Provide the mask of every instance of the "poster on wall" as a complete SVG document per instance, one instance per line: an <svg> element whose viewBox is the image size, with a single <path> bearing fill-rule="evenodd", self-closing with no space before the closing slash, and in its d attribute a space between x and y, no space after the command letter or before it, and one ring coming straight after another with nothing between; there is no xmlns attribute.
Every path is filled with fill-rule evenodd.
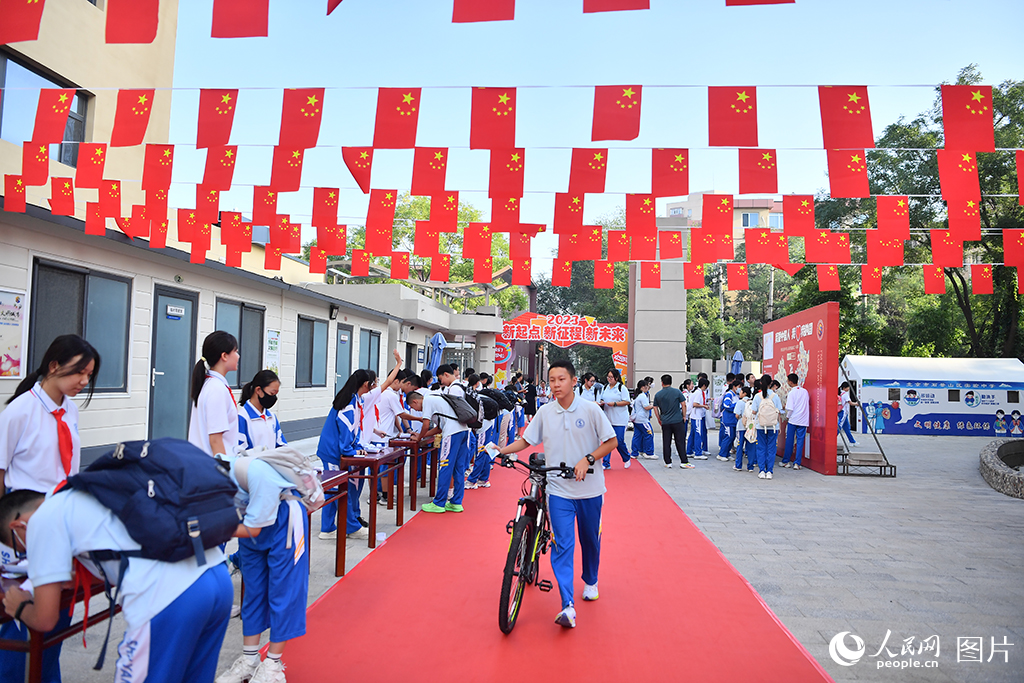
<svg viewBox="0 0 1024 683"><path fill-rule="evenodd" d="M280 376L280 331L268 329L266 332L266 342L264 367L271 370Z"/></svg>
<svg viewBox="0 0 1024 683"><path fill-rule="evenodd" d="M23 291L0 289L0 377L15 378L23 376L22 360L24 344L25 322L24 308L27 294Z"/></svg>

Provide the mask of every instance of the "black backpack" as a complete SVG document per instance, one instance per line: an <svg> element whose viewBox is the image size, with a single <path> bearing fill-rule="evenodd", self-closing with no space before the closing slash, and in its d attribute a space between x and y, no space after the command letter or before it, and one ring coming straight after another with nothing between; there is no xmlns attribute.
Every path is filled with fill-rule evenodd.
<svg viewBox="0 0 1024 683"><path fill-rule="evenodd" d="M513 404L505 394L505 393L497 390L488 388L481 390L480 395L490 398L496 402L500 409L511 411L513 410Z"/></svg>
<svg viewBox="0 0 1024 683"><path fill-rule="evenodd" d="M456 396L446 393L442 393L438 395L445 400L454 413L454 417L445 415L441 416L451 419L455 419L460 423L474 430L482 427L482 413L480 405L478 401L467 393L465 396Z"/></svg>
<svg viewBox="0 0 1024 683"><path fill-rule="evenodd" d="M500 409L498 403L493 399L487 396L479 395L475 398L477 398L483 407L483 412L485 420L493 420L497 419Z"/></svg>

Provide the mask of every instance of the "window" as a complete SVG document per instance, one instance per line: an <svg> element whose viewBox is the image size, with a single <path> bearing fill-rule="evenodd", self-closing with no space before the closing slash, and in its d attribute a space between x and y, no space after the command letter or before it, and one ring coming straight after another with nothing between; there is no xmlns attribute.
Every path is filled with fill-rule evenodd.
<svg viewBox="0 0 1024 683"><path fill-rule="evenodd" d="M325 387L327 370L327 344L328 322L304 316L298 316L296 343L296 387Z"/></svg>
<svg viewBox="0 0 1024 683"><path fill-rule="evenodd" d="M758 227L759 223L759 214L755 213L742 213L742 227L747 228L751 228Z"/></svg>
<svg viewBox="0 0 1024 683"><path fill-rule="evenodd" d="M127 391L128 345L131 306L130 297L130 280L97 272L44 262L37 260L34 265L29 344L29 367L35 369L55 337L65 334L78 334L87 340L99 353L101 362L96 385L98 391Z"/></svg>
<svg viewBox="0 0 1024 683"><path fill-rule="evenodd" d="M672 216L676 216L684 214L683 213L683 209L681 208L675 207L669 209L669 215Z"/></svg>
<svg viewBox="0 0 1024 683"><path fill-rule="evenodd" d="M960 402L960 390L948 390L948 402Z"/></svg>
<svg viewBox="0 0 1024 683"><path fill-rule="evenodd" d="M768 222L769 228L779 230L783 229L783 214L777 213L770 213L768 218Z"/></svg>
<svg viewBox="0 0 1024 683"><path fill-rule="evenodd" d="M215 318L215 329L225 331L235 336L238 341L240 358L237 371L229 373L226 378L231 387L239 388L253 378L262 368L264 313L263 309L242 303L218 299L216 303Z"/></svg>
<svg viewBox="0 0 1024 683"><path fill-rule="evenodd" d="M1007 403L1020 403L1020 392L1017 390L1007 390Z"/></svg>
<svg viewBox="0 0 1024 683"><path fill-rule="evenodd" d="M379 357L380 333L375 331L363 329L360 332L359 359L359 368L372 370L377 373L379 369Z"/></svg>
<svg viewBox="0 0 1024 683"><path fill-rule="evenodd" d="M897 401L901 399L900 392L900 388L888 388L888 401Z"/></svg>
<svg viewBox="0 0 1024 683"><path fill-rule="evenodd" d="M39 74L5 56L0 54L0 85L4 88L2 101L0 101L0 138L19 145L32 139L40 89L69 87ZM51 146L50 155L52 159L73 167L77 165L78 143L85 141L87 99L84 93L78 92L74 97L65 130L64 143Z"/></svg>

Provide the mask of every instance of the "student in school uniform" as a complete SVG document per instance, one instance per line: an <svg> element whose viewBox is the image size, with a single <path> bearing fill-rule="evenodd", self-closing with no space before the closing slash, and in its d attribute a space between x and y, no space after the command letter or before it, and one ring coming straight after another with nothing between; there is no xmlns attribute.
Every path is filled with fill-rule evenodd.
<svg viewBox="0 0 1024 683"><path fill-rule="evenodd" d="M736 381L734 377L728 380L727 390L723 396L720 404L721 416L721 423L719 433L719 450L718 459L722 461L730 460L731 449L736 436L736 417L734 411L737 398L736 389Z"/></svg>
<svg viewBox="0 0 1024 683"><path fill-rule="evenodd" d="M736 419L736 428L737 440L734 471L743 471L743 457L746 450L748 464L747 471L754 471L757 459L756 454L756 447L747 440L745 434L747 423L747 413L751 399L752 390L741 381L737 379L737 398L734 405L733 412Z"/></svg>
<svg viewBox="0 0 1024 683"><path fill-rule="evenodd" d="M439 453L436 493L435 498L420 508L427 513L462 512L465 487L465 471L469 458L469 428L455 419L452 409L442 397L436 394L424 396L415 393L408 396L411 408L422 411L423 416L432 421L424 425L420 438L428 438L440 432L442 438ZM455 381L456 377L451 366L442 364L437 368L437 375L443 387L442 391L451 395L465 397L465 389ZM453 490L450 501L448 495L450 486Z"/></svg>
<svg viewBox="0 0 1024 683"><path fill-rule="evenodd" d="M636 388L636 393L633 403L633 410L632 419L634 426L632 444L632 458L642 458L655 459L653 433L650 419L653 405L649 395L650 383L645 379L639 381Z"/></svg>
<svg viewBox="0 0 1024 683"><path fill-rule="evenodd" d="M63 335L56 338L47 349L37 369L29 373L16 389L0 416L0 496L11 490L51 491L68 477L78 473L80 462L80 446L77 405L71 400L87 389L85 405L91 402L100 365L100 355L87 341L76 335ZM0 650L0 683L20 683L24 682L25 654ZM59 643L43 653L43 682L60 681L59 659L61 647ZM25 641L29 631L15 622L8 622L0 626L0 638ZM8 540L0 544L0 560L8 565L18 561ZM63 628L70 624L70 617L64 612L57 627Z"/></svg>
<svg viewBox="0 0 1024 683"><path fill-rule="evenodd" d="M257 373L252 380L243 387L240 399L242 406L239 410L239 443L242 449L249 450L256 448L270 450L287 444L278 419L270 410L276 404L280 387L279 377L272 370L264 369Z"/></svg>
<svg viewBox="0 0 1024 683"><path fill-rule="evenodd" d="M496 440L495 424L497 420L484 418L479 429L470 431L472 435L470 450L473 462L466 480L465 489L490 488L489 478L492 462L491 456L484 451L484 447L489 441ZM471 391L475 393L480 391L484 387L480 376L473 374L466 379Z"/></svg>
<svg viewBox="0 0 1024 683"><path fill-rule="evenodd" d="M239 361L238 344L234 336L224 331L215 331L205 338L202 349L203 354L193 369L191 383L191 399L193 404L188 433L188 441L210 455L234 455L239 441L239 417L238 408L225 374L236 370Z"/></svg>
<svg viewBox="0 0 1024 683"><path fill-rule="evenodd" d="M759 390L755 395L751 404L753 417L756 421L757 439L757 459L760 470L758 477L762 479L772 479L777 447L778 431L778 419L782 412L783 408L781 400L775 392L770 389L772 379L770 375L765 374L758 382ZM762 425L765 420L764 416L758 417L764 405L770 403L774 408L774 424Z"/></svg>
<svg viewBox="0 0 1024 683"><path fill-rule="evenodd" d="M230 616L233 590L221 548L215 547L205 551L206 565L198 565L194 556L174 563L131 557L118 591L127 628L119 648L114 680L127 683L211 683L216 673L219 653ZM43 632L53 629L63 611L60 606L63 584L75 577L74 559L96 577L119 577L119 561L101 563L102 570L88 558L92 550L134 551L141 547L129 534L123 523L94 497L76 489L47 495L29 490L13 491L0 501L0 540L27 554L32 594L13 586L4 595L4 611L27 626Z"/></svg>
<svg viewBox="0 0 1024 683"><path fill-rule="evenodd" d="M596 382L596 376L589 372L584 375L578 388L579 396L584 400L596 403L600 401L602 386Z"/></svg>
<svg viewBox="0 0 1024 683"><path fill-rule="evenodd" d="M628 423L630 398L628 390L622 382L620 372L615 367L607 372L608 383L602 393L598 403L603 409L614 429L618 443L617 449L624 464L624 468L630 468L631 460L625 437L625 430ZM606 469L611 469L611 455L609 454L604 457L602 465Z"/></svg>
<svg viewBox="0 0 1024 683"><path fill-rule="evenodd" d="M687 456L695 460L707 460L708 456L704 452L704 434L706 430L705 413L709 403L707 396L708 379L702 377L698 382L698 387L687 395L687 412L690 418L690 431L686 446Z"/></svg>

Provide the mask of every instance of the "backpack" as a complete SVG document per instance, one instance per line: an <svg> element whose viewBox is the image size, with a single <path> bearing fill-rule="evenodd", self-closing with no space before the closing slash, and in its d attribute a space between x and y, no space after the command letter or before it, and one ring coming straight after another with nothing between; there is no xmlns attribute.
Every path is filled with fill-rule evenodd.
<svg viewBox="0 0 1024 683"><path fill-rule="evenodd" d="M758 409L757 420L757 426L764 428L777 428L779 421L779 412L774 403L769 395L768 399L763 397Z"/></svg>
<svg viewBox="0 0 1024 683"><path fill-rule="evenodd" d="M488 388L480 391L480 395L490 398L497 403L499 409L511 411L513 410L513 405L508 398L503 392Z"/></svg>
<svg viewBox="0 0 1024 683"><path fill-rule="evenodd" d="M312 512L322 507L325 499L322 485L312 458L304 455L293 447L287 445L272 449L254 450L245 451L244 455L235 460L234 465L235 477L241 488L248 490L248 468L255 459L262 460L275 469L279 474L292 483L299 496L288 492L282 492L281 499L286 500L292 499L300 501L308 511Z"/></svg>
<svg viewBox="0 0 1024 683"><path fill-rule="evenodd" d="M493 398L480 394L473 394L474 398L482 405L484 419L489 420L495 420L500 412L500 408L498 404Z"/></svg>
<svg viewBox="0 0 1024 683"><path fill-rule="evenodd" d="M482 428L483 411L476 399L467 394L465 397L455 396L446 393L437 394L453 409L454 417L459 423L474 429ZM450 418L452 416L442 416Z"/></svg>

